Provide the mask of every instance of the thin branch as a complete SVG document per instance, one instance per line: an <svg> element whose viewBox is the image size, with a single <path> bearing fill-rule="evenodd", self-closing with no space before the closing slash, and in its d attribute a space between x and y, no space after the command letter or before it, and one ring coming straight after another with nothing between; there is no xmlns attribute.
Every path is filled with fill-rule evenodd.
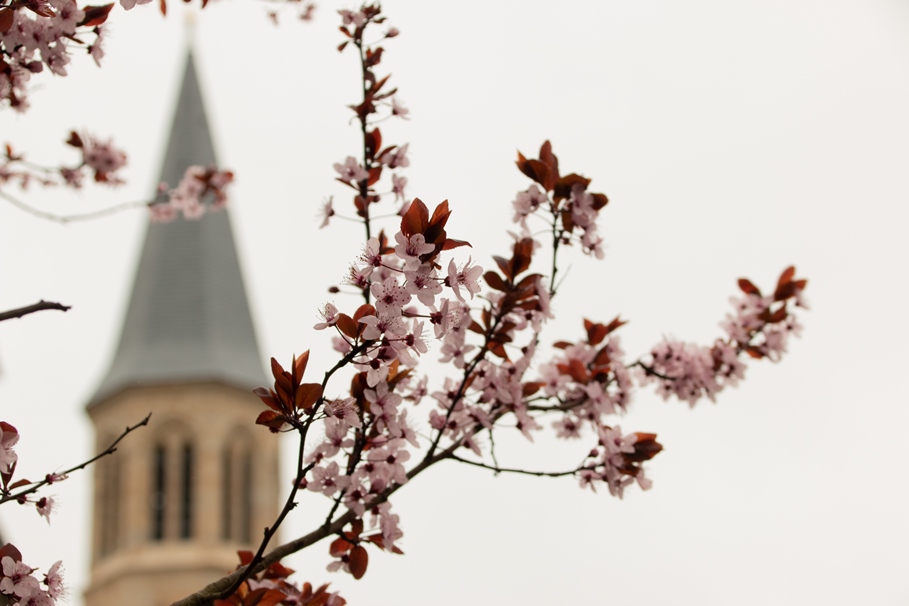
<svg viewBox="0 0 909 606"><path fill-rule="evenodd" d="M63 224L67 224L73 222L97 219L133 208L148 207L148 202L128 202L119 204L103 209L80 214L68 215L59 215L41 210L33 207L12 196L6 192L0 191L0 196L17 208L27 213L39 218Z"/></svg>
<svg viewBox="0 0 909 606"><path fill-rule="evenodd" d="M68 311L72 307L58 303L41 300L34 304L2 312L0 312L0 321L19 318L39 311L50 310Z"/></svg>
<svg viewBox="0 0 909 606"><path fill-rule="evenodd" d="M538 477L560 477L574 475L585 468L583 467L577 468L572 470L557 472L533 471L514 468L506 468L495 465L491 465L462 458L456 455L452 454L448 458L455 461L490 470L497 474L502 473L511 473L535 476Z"/></svg>
<svg viewBox="0 0 909 606"><path fill-rule="evenodd" d="M47 478L54 476L60 477L68 475L73 472L83 469L89 465L106 456L111 455L117 450L117 445L128 435L140 427L147 426L151 416L150 412L144 419L134 425L126 427L122 433L103 451L91 458L75 466L56 474L48 474L44 480L29 485L29 487L18 492L6 494L0 497L0 504L14 500L19 500L26 496L35 492L42 487L53 482Z"/></svg>

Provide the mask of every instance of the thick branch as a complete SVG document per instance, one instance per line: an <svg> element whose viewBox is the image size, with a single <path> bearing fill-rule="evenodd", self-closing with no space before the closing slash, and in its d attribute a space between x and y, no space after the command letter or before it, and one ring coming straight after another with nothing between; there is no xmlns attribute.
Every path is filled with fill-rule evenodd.
<svg viewBox="0 0 909 606"><path fill-rule="evenodd" d="M2 312L0 312L0 321L19 318L39 311L48 310L54 310L67 311L72 307L58 303L41 300L34 304Z"/></svg>
<svg viewBox="0 0 909 606"><path fill-rule="evenodd" d="M260 563L247 574L246 566L217 581L210 584L198 592L172 604L172 606L208 606L216 599L223 599L225 593L242 575L255 574L281 559L342 531L344 527L358 517L354 511L349 510L329 524L324 525L310 533L277 547L263 557ZM425 459L406 474L409 481L429 467L449 457L461 444L453 444L429 459ZM394 484L370 501L365 508L370 509L384 502L403 485Z"/></svg>

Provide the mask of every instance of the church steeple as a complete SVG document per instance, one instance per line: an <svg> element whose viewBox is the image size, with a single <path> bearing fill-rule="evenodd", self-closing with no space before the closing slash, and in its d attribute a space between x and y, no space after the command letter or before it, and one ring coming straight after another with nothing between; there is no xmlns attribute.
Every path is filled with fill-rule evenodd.
<svg viewBox="0 0 909 606"><path fill-rule="evenodd" d="M264 527L272 523L278 509L278 444L266 429L253 425L260 406L250 389L266 383L227 211L208 213L200 219L149 224L117 350L109 371L86 408L95 427L97 449L102 451L122 429L152 412L151 424L122 442L113 456L103 458L95 468L91 582L85 594L85 606L166 606L222 576L237 565L236 549L250 549ZM187 60L162 171L162 180L175 185L189 165L214 164L215 156L192 55Z"/></svg>
<svg viewBox="0 0 909 606"><path fill-rule="evenodd" d="M92 399L93 404L127 387L177 381L189 382L213 380L250 389L264 383L265 379L227 212L214 212L200 219L149 224L118 348L109 372ZM190 52L187 60L176 111L161 172L161 180L173 186L179 182L188 166L216 164L216 160L193 59Z"/></svg>

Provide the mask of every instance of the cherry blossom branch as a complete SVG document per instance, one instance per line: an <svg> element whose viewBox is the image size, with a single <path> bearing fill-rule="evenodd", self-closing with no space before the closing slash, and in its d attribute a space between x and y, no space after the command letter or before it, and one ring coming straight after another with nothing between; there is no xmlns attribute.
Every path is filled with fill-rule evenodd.
<svg viewBox="0 0 909 606"><path fill-rule="evenodd" d="M106 449L89 459L77 465L58 473L47 474L43 480L27 484L28 487L15 493L12 492L0 495L0 504L15 500L22 502L26 496L35 492L44 486L48 485L66 478L69 474L83 469L104 457L114 454L117 449L117 445L131 433L141 427L147 426L149 422L152 413L148 413L143 420L131 426L127 426L123 431Z"/></svg>
<svg viewBox="0 0 909 606"><path fill-rule="evenodd" d="M72 307L58 303L41 300L34 304L2 312L0 312L0 321L19 318L34 313L45 310L53 310L68 311Z"/></svg>
<svg viewBox="0 0 909 606"><path fill-rule="evenodd" d="M307 472L313 467L314 463L304 467L303 462L306 437L310 424L306 424L303 428L297 428L300 435L297 462L297 475L283 507L275 521L270 527L266 527L263 532L263 538L250 564L246 566L224 593L223 598L232 595L251 574L255 571L257 566L263 559L263 555L269 543L286 517L296 506L295 498L301 483Z"/></svg>
<svg viewBox="0 0 909 606"><path fill-rule="evenodd" d="M172 606L207 606L217 599L224 599L233 593L227 591L242 574L248 576L259 572L285 557L310 546L328 537L340 533L344 527L359 517L353 510L348 510L329 524L323 525L309 533L275 548L263 556L257 565L242 567L230 574L183 599L173 603ZM433 465L450 457L461 444L452 444L429 460L424 460L407 473L407 479L411 480ZM367 508L374 508L385 501L405 484L393 484L367 503Z"/></svg>

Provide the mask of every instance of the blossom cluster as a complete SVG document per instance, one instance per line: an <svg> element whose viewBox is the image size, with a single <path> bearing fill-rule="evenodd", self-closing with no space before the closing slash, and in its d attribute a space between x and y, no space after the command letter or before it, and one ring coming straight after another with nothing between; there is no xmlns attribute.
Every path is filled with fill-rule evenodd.
<svg viewBox="0 0 909 606"><path fill-rule="evenodd" d="M56 562L48 571L41 581L34 575L38 570L23 563L20 552L11 544L7 544L0 549L0 593L7 601L6 603L24 606L53 606L65 593L62 576L61 561Z"/></svg>
<svg viewBox="0 0 909 606"><path fill-rule="evenodd" d="M42 72L45 67L52 73L59 76L67 76L66 66L70 63L70 47L75 44L84 46L97 64L104 55L102 48L103 30L101 26L106 19L112 5L78 7L75 0L34 0L30 2L13 3L9 6L0 7L0 104L5 103L20 112L28 108L27 88L31 75ZM86 36L94 36L90 45L83 42Z"/></svg>
<svg viewBox="0 0 909 606"><path fill-rule="evenodd" d="M799 335L801 328L791 307L806 307L803 294L808 281L795 278L795 267L789 267L781 274L774 293L765 297L748 279L739 279L739 285L745 296L731 299L736 313L728 315L721 325L728 336L708 346L665 339L651 350L649 362L639 364L642 383L656 383L659 392L665 399L673 395L693 406L704 396L715 402L715 395L728 385L734 386L744 375L746 366L739 355L744 354L753 359L766 358L777 362L786 351L789 335Z"/></svg>
<svg viewBox="0 0 909 606"><path fill-rule="evenodd" d="M233 182L233 172L211 166L205 167L197 165L192 165L186 168L183 178L174 188L163 182L158 186L158 197L149 206L152 220L158 222L170 222L181 216L186 219L198 219L210 210L214 211L223 209L227 205L228 197L226 191L227 186Z"/></svg>
<svg viewBox="0 0 909 606"><path fill-rule="evenodd" d="M217 599L213 601L214 606L271 606L277 604L285 604L289 606L343 606L347 603L338 593L328 591L328 583L314 589L308 581L299 586L287 580L295 571L277 562L270 565L260 572L243 581L235 592L226 599ZM238 553L240 561L239 567L248 565L253 559L253 553L241 549Z"/></svg>
<svg viewBox="0 0 909 606"><path fill-rule="evenodd" d="M403 202L408 179L400 174L400 170L409 166L408 145L383 145L383 134L374 123L392 116L408 120L409 111L396 96L397 89L388 86L389 76L378 76L375 71L382 59L384 51L383 47L366 42L364 35L368 27L383 24L385 20L378 5L366 5L356 11L344 9L338 11L342 19L341 31L346 39L338 47L339 52L351 45L358 49L364 82L363 97L359 102L350 106L360 123L364 138L364 153L361 160L349 155L343 162L334 163L333 167L338 175L337 180L354 190L354 205L357 215L369 225L370 215L370 205L378 203L383 196L376 188L384 172L395 171L391 175L391 191L397 200ZM322 228L335 213L331 199L323 209ZM399 35L397 28L387 28L382 35L382 41ZM405 203L400 210L402 214L408 209Z"/></svg>
<svg viewBox="0 0 909 606"><path fill-rule="evenodd" d="M794 279L794 267L784 271L773 294L765 297L747 280L738 281L745 297L723 324L727 336L708 347L670 341L655 346L646 359L628 360L616 332L625 322L618 317L606 324L584 320L585 338L579 342L556 341L551 359L539 362L544 325L552 318L560 251L578 245L586 255L603 258L603 243L596 223L609 198L590 189L591 180L576 173L563 174L549 141L541 146L538 159L518 154L517 167L533 182L512 201L513 221L521 227L508 256L493 256L496 268L485 270L472 260L444 256L449 251L469 243L448 237L446 229L451 213L447 200L431 211L418 197L400 207L400 227L389 236L383 230L373 237L371 208L390 194L403 201L405 181L394 172L390 192L377 187L383 173L409 165L408 145L386 145L375 121L407 113L375 71L384 49L364 43L366 29L385 20L376 4L340 12L345 39L339 48L357 47L361 61L364 97L352 106L363 132L363 155L335 163L336 180L353 190L353 209L366 228L367 241L342 286L364 301L344 308L327 302L315 330L332 330L338 359L317 383L302 382L310 352L294 358L287 371L273 359L274 388L254 391L267 407L256 420L274 432L297 432L300 464L280 523L300 489L323 494L332 504L327 518L314 534L333 536L328 569L362 577L368 565L367 545L400 554L401 526L388 498L433 464L450 459L496 472L571 477L595 491L600 485L619 498L632 483L645 490L651 486L644 465L663 450L654 433L624 432L615 419L629 409L635 389L656 381L660 392L691 403L741 379L744 369L743 357L778 359L798 326L787 305L801 305L806 281ZM500 467L493 450L495 432L514 430L530 440L548 427L565 440L589 440L577 464L563 471ZM534 256L545 247L530 231L530 221L543 221L550 233L546 274L534 270ZM419 365L434 345L447 376L433 378L418 374ZM330 383L342 368L350 372L349 386L338 392ZM336 211L331 197L324 207L323 228ZM428 432L417 435L416 411L424 415ZM382 40L398 33L390 28Z"/></svg>
<svg viewBox="0 0 909 606"><path fill-rule="evenodd" d="M17 184L22 189L26 189L32 181L43 186L54 186L61 185L77 189L83 187L87 172L95 182L110 185L118 185L124 183L117 172L126 165L126 154L109 141L103 141L90 134L80 134L72 130L66 142L68 146L78 149L81 153L81 161L75 165L66 165L58 167L42 167L27 161L23 154L14 152L11 145L6 145L4 154L0 159L0 184Z"/></svg>

